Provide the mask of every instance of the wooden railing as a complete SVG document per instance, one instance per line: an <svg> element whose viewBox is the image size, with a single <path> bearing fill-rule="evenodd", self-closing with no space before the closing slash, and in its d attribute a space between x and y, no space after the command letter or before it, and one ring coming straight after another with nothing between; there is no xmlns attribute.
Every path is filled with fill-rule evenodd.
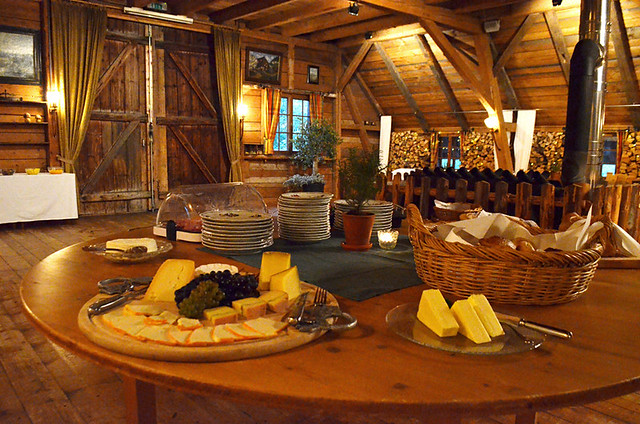
<svg viewBox="0 0 640 424"><path fill-rule="evenodd" d="M448 179L425 177L414 172L403 177L397 173L393 178L387 173L383 178L383 192L378 196L404 207L411 203L418 205L424 219L433 219L433 199L448 202L466 202L481 206L485 211L505 213L519 217L536 221L541 228L550 229L557 228L562 216L572 211L585 216L591 206L593 216L607 215L636 239L640 241L640 184L605 184L590 190L588 184L575 184L561 188L549 183L537 186L534 194L534 187L531 183L521 182L516 185L515 194L509 192L509 185L503 181L496 182L492 190L489 182L479 181L471 188L465 179L457 179L452 188ZM429 186L428 190L422 189Z"/></svg>

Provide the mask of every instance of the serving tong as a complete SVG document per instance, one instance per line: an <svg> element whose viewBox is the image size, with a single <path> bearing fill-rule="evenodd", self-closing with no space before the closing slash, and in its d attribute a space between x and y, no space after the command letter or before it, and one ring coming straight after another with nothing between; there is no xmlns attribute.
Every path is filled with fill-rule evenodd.
<svg viewBox="0 0 640 424"><path fill-rule="evenodd" d="M91 304L88 308L88 312L89 318L106 312L129 301L144 295L153 277L128 278L124 276L102 280L97 283L99 291L98 293L110 295L110 296L99 300Z"/></svg>
<svg viewBox="0 0 640 424"><path fill-rule="evenodd" d="M287 320L293 327L302 332L312 332L332 330L335 331L342 331L354 328L357 324L357 319L345 312L341 311L339 307L327 304L328 292L321 288L317 288L315 292L313 303L307 306L306 302L309 292L305 292L300 295L290 312L283 317L283 320ZM341 319L345 323L338 323Z"/></svg>

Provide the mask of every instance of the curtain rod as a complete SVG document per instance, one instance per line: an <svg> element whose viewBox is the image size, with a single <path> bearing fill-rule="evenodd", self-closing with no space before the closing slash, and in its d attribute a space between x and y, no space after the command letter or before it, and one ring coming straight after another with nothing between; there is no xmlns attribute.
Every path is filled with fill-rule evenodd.
<svg viewBox="0 0 640 424"><path fill-rule="evenodd" d="M266 84L243 84L243 86L255 89L259 89L271 87L278 89L285 93L296 94L319 94L324 97L328 97L335 98L337 94L329 92L323 92L297 89L279 88L275 86L271 86Z"/></svg>

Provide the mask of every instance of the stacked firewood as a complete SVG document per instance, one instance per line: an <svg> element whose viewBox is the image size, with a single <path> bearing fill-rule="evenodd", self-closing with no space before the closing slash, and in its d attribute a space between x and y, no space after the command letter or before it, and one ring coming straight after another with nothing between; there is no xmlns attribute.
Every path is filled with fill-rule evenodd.
<svg viewBox="0 0 640 424"><path fill-rule="evenodd" d="M410 131L396 132L392 133L389 163L389 169L408 168L422 168L430 166L430 145L431 137L420 135L416 132Z"/></svg>
<svg viewBox="0 0 640 424"><path fill-rule="evenodd" d="M542 131L535 131L534 134L529 164L529 169L535 171L542 172L546 171L553 172L561 171L564 148L564 137L565 135L563 131L554 132Z"/></svg>
<svg viewBox="0 0 640 424"><path fill-rule="evenodd" d="M626 174L635 178L640 178L640 132L629 132L624 140L620 162L620 168L619 172L622 174Z"/></svg>
<svg viewBox="0 0 640 424"><path fill-rule="evenodd" d="M464 134L463 144L461 150L461 164L468 169L476 168L481 169L489 168L493 170L495 168L494 149L494 137L492 133L481 133L473 131L469 131Z"/></svg>

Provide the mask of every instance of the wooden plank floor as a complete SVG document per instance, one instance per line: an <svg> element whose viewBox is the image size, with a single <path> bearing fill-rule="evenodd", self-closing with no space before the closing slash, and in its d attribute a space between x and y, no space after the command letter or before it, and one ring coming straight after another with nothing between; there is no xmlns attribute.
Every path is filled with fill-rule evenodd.
<svg viewBox="0 0 640 424"><path fill-rule="evenodd" d="M32 327L21 313L18 290L20 280L32 266L48 255L68 245L127 229L152 225L156 218L152 213L83 218L69 221L0 226L0 424L21 424L40 423L55 424L98 423L111 424L124 422L125 414L120 381L117 375L83 359L69 353L51 343ZM157 392L158 408L158 422L163 423L190 423L243 424L328 423L335 422L321 416L309 416L294 412L231 403L211 398L201 397L161 388ZM640 391L626 396L584 406L560 409L538 414L539 424L624 424L640 424ZM464 424L514 423L513 415L492 418L463 420ZM357 423L386 423L369 417L362 417Z"/></svg>

